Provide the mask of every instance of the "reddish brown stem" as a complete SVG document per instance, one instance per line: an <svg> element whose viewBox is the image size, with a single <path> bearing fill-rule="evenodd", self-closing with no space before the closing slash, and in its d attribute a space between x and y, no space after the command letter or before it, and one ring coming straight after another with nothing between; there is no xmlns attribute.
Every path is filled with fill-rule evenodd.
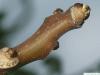
<svg viewBox="0 0 100 75"><path fill-rule="evenodd" d="M79 3L77 3L75 4L66 11L64 12L60 9L55 10L53 15L50 16L45 19L43 24L42 25L35 34L34 34L27 40L21 44L17 46L16 47L11 49L12 48L3 48L0 52L1 53L0 58L2 58L2 62L1 60L0 63L3 63L1 64L0 65L1 70L0 68L0 70L7 71L7 70L11 70L19 66L20 65L24 64L37 60L45 58L51 51L52 50L57 48L58 46L58 42L57 40L66 32L73 29L80 28L89 15L90 14L90 10L89 6ZM3 60L4 59L6 60Z"/></svg>
<svg viewBox="0 0 100 75"><path fill-rule="evenodd" d="M58 38L63 34L68 31L73 29L81 27L81 25L87 17L88 15L89 17L89 12L90 10L88 6L87 5L83 5L83 4L78 3L74 5L65 12L61 12L63 11L60 9L55 10L53 15L50 16L46 18L43 24L35 34L31 36L28 40L18 46L14 48L18 53L18 57L20 61L20 63L26 63L37 60L45 58L49 53L52 49L53 50L56 45Z"/></svg>

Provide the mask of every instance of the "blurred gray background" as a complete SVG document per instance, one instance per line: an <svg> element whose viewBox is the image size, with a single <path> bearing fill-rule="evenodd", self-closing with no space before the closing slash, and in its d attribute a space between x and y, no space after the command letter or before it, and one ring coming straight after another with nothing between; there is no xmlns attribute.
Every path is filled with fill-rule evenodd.
<svg viewBox="0 0 100 75"><path fill-rule="evenodd" d="M99 36L100 30L100 9L99 4L100 6L100 1L98 0L0 0L0 46L1 48L5 46L11 47L15 47L17 45L21 43L31 36L41 25L46 17L52 14L53 11L57 8L61 8L64 10L68 9L69 7L75 3L79 3L79 2L87 4L91 7L91 14L89 18L84 24L82 28L73 30L67 33L59 39L60 44L60 48L56 51L53 51L47 58L42 61L36 61L22 67L18 72L24 69L24 72L29 71L30 75L39 75L81 75L85 72L100 72L100 34ZM54 69L57 69L57 72L52 73ZM52 66L53 68L50 67Z"/></svg>

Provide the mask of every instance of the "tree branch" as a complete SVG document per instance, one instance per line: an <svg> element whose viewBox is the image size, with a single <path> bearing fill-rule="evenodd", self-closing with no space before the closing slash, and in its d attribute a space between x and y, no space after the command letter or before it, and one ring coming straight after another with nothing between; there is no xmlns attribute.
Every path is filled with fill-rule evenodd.
<svg viewBox="0 0 100 75"><path fill-rule="evenodd" d="M42 25L35 34L34 34L27 40L21 44L17 46L14 48L5 48L1 49L0 60L0 64L3 62L4 64L1 65L0 66L1 72L6 71L8 71L18 67L18 66L22 66L24 63L24 65L33 61L34 61L38 60L43 59L53 50L57 49L59 46L59 42L57 40L66 32L73 29L80 28L84 22L89 16L90 12L90 10L89 6L84 4L78 3L75 4L68 9L68 10L64 12L60 9L55 10L53 14L53 15L50 16L45 19L43 24ZM1 55L2 53L2 57Z"/></svg>

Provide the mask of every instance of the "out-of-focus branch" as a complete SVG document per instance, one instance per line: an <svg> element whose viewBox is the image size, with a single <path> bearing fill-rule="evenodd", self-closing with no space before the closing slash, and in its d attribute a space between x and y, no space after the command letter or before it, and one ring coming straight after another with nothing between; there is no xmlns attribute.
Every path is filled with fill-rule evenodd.
<svg viewBox="0 0 100 75"><path fill-rule="evenodd" d="M53 15L50 16L45 19L43 24L42 25L35 34L34 34L27 40L21 44L13 48L5 48L1 49L0 54L0 68L1 72L3 72L15 69L16 67L17 69L19 65L20 66L24 64L24 65L33 61L34 61L38 60L43 59L53 50L58 48L59 46L59 44L57 40L66 32L73 29L80 28L84 22L88 17L90 13L90 9L88 5L83 4L79 3L77 3L75 4L68 9L68 10L64 12L60 9L55 10L53 14Z"/></svg>

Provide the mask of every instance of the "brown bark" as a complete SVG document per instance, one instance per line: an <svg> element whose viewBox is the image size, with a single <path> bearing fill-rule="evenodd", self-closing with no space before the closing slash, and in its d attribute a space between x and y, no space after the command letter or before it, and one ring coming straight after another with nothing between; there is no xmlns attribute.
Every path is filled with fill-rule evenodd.
<svg viewBox="0 0 100 75"><path fill-rule="evenodd" d="M16 51L16 56L12 56L15 57L17 57L19 60L19 62L17 66L20 65L28 63L34 61L39 60L44 58L54 49L58 48L58 42L57 40L66 32L73 29L80 28L89 15L90 14L90 10L89 6L79 3L77 3L75 4L68 9L68 10L64 12L60 9L55 10L53 15L50 16L45 19L43 24L42 25L35 34L34 34L27 40L21 44L17 46L16 47L11 49L12 51L13 49L15 53ZM14 67L16 67L15 65Z"/></svg>

